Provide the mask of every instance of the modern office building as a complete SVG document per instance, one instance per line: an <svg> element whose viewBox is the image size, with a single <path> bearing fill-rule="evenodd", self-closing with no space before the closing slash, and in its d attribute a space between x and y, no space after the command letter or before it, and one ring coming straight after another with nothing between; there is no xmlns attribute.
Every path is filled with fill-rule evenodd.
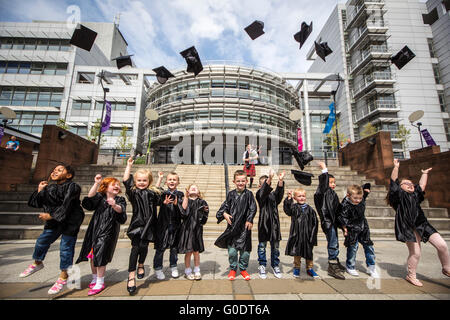
<svg viewBox="0 0 450 320"><path fill-rule="evenodd" d="M340 73L345 80L337 96L337 107L339 112L340 130L354 141L361 137L365 126L369 123L378 129L391 132L395 157L405 156L401 141L396 135L401 124L411 131L407 150L421 148L421 140L417 129L407 119L413 111L422 110L426 113L421 120L422 129L426 128L442 150L449 150L449 145L444 128L444 118L441 111L440 93L444 88L436 71L439 59L433 56L430 43L445 40L433 39L431 26L423 23L422 15L427 13L426 4L416 0L350 0L345 4L338 4L325 24L316 40L327 43L334 52L326 58L326 62L317 57L312 46L307 57L314 61L308 72L331 72ZM400 70L390 62L390 58L406 45L415 53L416 57ZM448 57L448 42L446 48Z"/></svg>

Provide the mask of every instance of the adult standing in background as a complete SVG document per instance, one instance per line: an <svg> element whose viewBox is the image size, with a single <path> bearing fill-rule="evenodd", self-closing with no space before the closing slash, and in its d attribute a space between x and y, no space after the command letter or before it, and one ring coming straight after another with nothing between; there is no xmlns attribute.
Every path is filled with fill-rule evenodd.
<svg viewBox="0 0 450 320"><path fill-rule="evenodd" d="M250 183L249 188L252 188L252 185L256 172L255 166L258 160L258 154L256 150L252 148L251 144L247 144L247 150L244 152L243 157L244 165L244 169L243 169L247 176L248 177L250 177Z"/></svg>

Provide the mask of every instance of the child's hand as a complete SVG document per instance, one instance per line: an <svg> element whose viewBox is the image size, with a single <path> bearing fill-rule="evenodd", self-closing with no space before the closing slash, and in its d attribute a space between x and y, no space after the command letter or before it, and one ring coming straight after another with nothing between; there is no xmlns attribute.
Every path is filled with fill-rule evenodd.
<svg viewBox="0 0 450 320"><path fill-rule="evenodd" d="M326 164L324 162L320 161L317 162L317 163L319 167L323 170L326 168Z"/></svg>
<svg viewBox="0 0 450 320"><path fill-rule="evenodd" d="M164 173L161 171L158 172L158 176L161 180L164 176Z"/></svg>
<svg viewBox="0 0 450 320"><path fill-rule="evenodd" d="M292 199L293 198L292 194L293 196L293 192L294 191L290 190L288 192L288 199Z"/></svg>
<svg viewBox="0 0 450 320"><path fill-rule="evenodd" d="M284 179L286 172L284 171L280 173L279 176L279 180L283 181L282 180Z"/></svg>
<svg viewBox="0 0 450 320"><path fill-rule="evenodd" d="M394 167L397 168L399 168L400 164L399 160L394 158L394 162L392 163L394 163Z"/></svg>
<svg viewBox="0 0 450 320"><path fill-rule="evenodd" d="M203 209L206 214L207 212L208 214L209 210L208 206L204 206Z"/></svg>
<svg viewBox="0 0 450 320"><path fill-rule="evenodd" d="M129 157L127 161L127 166L132 166L134 162L133 157Z"/></svg>
<svg viewBox="0 0 450 320"><path fill-rule="evenodd" d="M232 223L232 218L234 218L230 215L226 213L224 213L224 217L228 224L231 225Z"/></svg>
<svg viewBox="0 0 450 320"><path fill-rule="evenodd" d="M172 200L170 195L166 195L165 200L163 202L165 205L170 204L171 204L175 201L173 200Z"/></svg>
<svg viewBox="0 0 450 320"><path fill-rule="evenodd" d="M46 181L41 181L38 186L38 192L41 192L47 185L48 187L48 182Z"/></svg>
<svg viewBox="0 0 450 320"><path fill-rule="evenodd" d="M97 174L94 179L94 181L96 184L100 184L100 183L102 180L102 176L101 174Z"/></svg>
<svg viewBox="0 0 450 320"><path fill-rule="evenodd" d="M364 192L370 193L372 191L369 189L363 189Z"/></svg>
<svg viewBox="0 0 450 320"><path fill-rule="evenodd" d="M344 237L346 237L348 235L348 231L346 227L344 227L343 230Z"/></svg>
<svg viewBox="0 0 450 320"><path fill-rule="evenodd" d="M269 171L268 175L270 178L274 178L273 177L275 173L273 169L271 168Z"/></svg>
<svg viewBox="0 0 450 320"><path fill-rule="evenodd" d="M115 200L113 198L109 198L105 201L112 207L114 207L116 204Z"/></svg>
<svg viewBox="0 0 450 320"><path fill-rule="evenodd" d="M431 172L432 168L429 168L425 170L421 170L422 174L428 174L430 170Z"/></svg>
<svg viewBox="0 0 450 320"><path fill-rule="evenodd" d="M252 229L253 224L247 221L245 224L245 229L250 230Z"/></svg>
<svg viewBox="0 0 450 320"><path fill-rule="evenodd" d="M49 213L42 213L40 214L39 215L39 219L44 220L42 221L47 221L52 219L52 218Z"/></svg>

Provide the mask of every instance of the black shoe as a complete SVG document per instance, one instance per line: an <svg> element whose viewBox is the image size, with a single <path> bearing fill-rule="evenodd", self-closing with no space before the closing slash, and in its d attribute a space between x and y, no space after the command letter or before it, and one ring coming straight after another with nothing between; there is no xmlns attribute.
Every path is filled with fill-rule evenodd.
<svg viewBox="0 0 450 320"><path fill-rule="evenodd" d="M338 263L333 263L329 262L328 271L328 275L329 275L337 279L344 280L345 280L345 277L340 269L338 265Z"/></svg>
<svg viewBox="0 0 450 320"><path fill-rule="evenodd" d="M346 271L346 267L343 266L340 262L338 258L337 259L337 263L340 270L344 272Z"/></svg>
<svg viewBox="0 0 450 320"><path fill-rule="evenodd" d="M130 278L132 279L128 279L127 286L127 291L128 291L130 295L132 295L136 293L136 285L130 287L129 285L128 287L128 284L129 282L134 280L136 284L136 282L134 278Z"/></svg>
<svg viewBox="0 0 450 320"><path fill-rule="evenodd" d="M138 270L137 277L139 279L143 279L145 275L145 269L144 267L138 267L138 268L137 272ZM143 273L139 273L140 268L141 269L144 270L144 271Z"/></svg>

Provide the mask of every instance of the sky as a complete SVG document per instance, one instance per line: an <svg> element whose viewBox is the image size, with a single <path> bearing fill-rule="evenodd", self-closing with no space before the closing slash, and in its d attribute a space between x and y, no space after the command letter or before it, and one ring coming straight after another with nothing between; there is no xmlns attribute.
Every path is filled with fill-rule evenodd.
<svg viewBox="0 0 450 320"><path fill-rule="evenodd" d="M128 43L128 54L135 54L132 58L137 67L150 69L163 65L170 70L182 69L186 62L179 53L188 47L195 46L204 65L215 62L252 66L279 72L306 72L312 62L306 60L306 55L337 3L345 3L345 0L152 0L142 1L110 0L73 1L61 0L0 0L0 22L30 22L34 20L66 21L75 15L74 7L79 13L80 21L99 22L114 22L115 16L120 13L119 28ZM313 22L313 31L300 51L299 43L294 40L293 35L298 32L303 21L307 23ZM265 34L252 41L243 29L255 20L263 21Z"/></svg>

